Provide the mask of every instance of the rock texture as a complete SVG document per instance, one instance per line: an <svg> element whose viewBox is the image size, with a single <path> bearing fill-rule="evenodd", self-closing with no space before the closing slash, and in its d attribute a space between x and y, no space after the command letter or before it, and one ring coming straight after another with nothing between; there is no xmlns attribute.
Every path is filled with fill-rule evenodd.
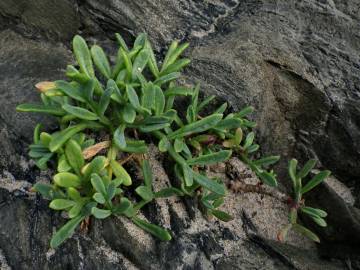
<svg viewBox="0 0 360 270"><path fill-rule="evenodd" d="M212 222L206 223L195 209L184 209L184 217L166 201L159 222L169 225L178 236L170 245L160 244L137 231L123 220L113 220L94 224L89 235L77 235L60 250L55 252L47 249L53 227L62 220L47 209L46 202L27 194L26 189L27 184L47 177L40 175L26 155L34 123L41 119L50 130L53 123L38 116L15 113L15 105L24 101L33 101L39 98L33 87L36 82L61 78L67 63L71 62L70 39L79 32L91 42L101 43L109 51L114 51L113 32L120 32L130 43L138 32L146 31L155 46L158 58L162 59L165 47L175 38L192 44L186 53L193 60L183 79L189 83L199 81L205 94L214 94L230 102L235 110L249 103L257 109L253 117L258 123L257 136L264 153L279 153L283 158L278 169L283 185L288 187L284 169L289 158L295 157L303 161L310 157L317 157L324 168L330 169L341 182L351 189L356 202L346 202L329 186L308 198L329 210L330 227L322 236L330 243L323 249L333 251L321 255L336 257L346 261L350 269L360 269L358 261L347 251L360 246L359 236L360 220L357 208L360 204L360 34L360 3L356 0L291 0L287 1L265 0L210 0L206 1L184 0L135 1L121 0L96 1L92 0L39 0L23 1L1 0L0 5L0 167L1 179L25 180L14 189L0 180L0 263L2 268L23 269L129 269L133 268L238 269L322 269L325 263L329 269L340 269L346 265L338 261L321 261L311 245L302 250L291 242L286 247L272 242L274 235L266 231L251 213L251 203L244 203L244 195L232 196L229 203L242 203L235 206L237 219L231 228ZM159 205L152 205L145 213L149 219L156 218ZM285 213L283 208L270 220L277 221ZM261 201L255 207L258 212L265 205ZM187 203L177 202L180 208Z"/></svg>

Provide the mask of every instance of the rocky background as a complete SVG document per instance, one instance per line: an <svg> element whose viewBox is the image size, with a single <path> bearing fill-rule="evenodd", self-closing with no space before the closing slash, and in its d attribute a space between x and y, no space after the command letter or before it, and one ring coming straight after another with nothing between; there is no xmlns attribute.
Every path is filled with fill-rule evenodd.
<svg viewBox="0 0 360 270"><path fill-rule="evenodd" d="M155 1L107 0L0 0L0 269L325 269L360 269L360 117L360 2L356 0L160 0ZM286 221L286 205L272 197L255 194L230 194L226 208L235 215L235 220L227 224L205 220L191 202L178 199L164 200L145 209L144 214L148 219L164 225L173 231L175 239L168 243L160 243L120 218L93 223L88 234L77 234L57 251L49 250L49 240L53 231L64 219L47 209L47 202L36 196L28 193L29 186L36 181L48 179L48 175L39 173L27 156L27 147L31 140L35 122L44 121L51 129L52 121L36 115L15 113L15 106L20 103L39 100L33 86L37 81L61 79L67 63L72 62L70 43L73 36L79 33L91 43L99 43L109 52L115 52L114 32L120 32L130 43L139 32L147 32L154 45L158 59L162 59L165 49L173 39L190 42L190 47L185 54L193 60L185 72L184 80L189 83L200 81L204 94L214 94L230 103L234 110L249 104L256 108L253 118L258 122L257 136L262 152L283 155L278 168L283 190L289 188L285 168L288 159L295 157L302 161L314 157L336 176L316 192L312 192L306 200L329 211L329 228L316 232L321 235L322 243L319 247L293 234L286 244L275 242L276 232ZM154 154L152 161L158 187L170 181L162 167L163 157ZM231 160L244 181L257 181L237 160ZM230 180L227 168L221 171L226 181Z"/></svg>

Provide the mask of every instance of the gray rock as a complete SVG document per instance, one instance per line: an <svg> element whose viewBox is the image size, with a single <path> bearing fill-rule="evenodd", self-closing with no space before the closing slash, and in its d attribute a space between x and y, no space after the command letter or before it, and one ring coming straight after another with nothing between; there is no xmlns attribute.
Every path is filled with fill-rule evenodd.
<svg viewBox="0 0 360 270"><path fill-rule="evenodd" d="M17 179L32 182L40 175L26 156L27 149L35 123L42 121L49 130L53 127L52 121L37 115L15 113L16 104L39 100L33 86L37 81L61 79L67 63L72 61L69 41L74 34L81 33L91 41L103 44L108 51L114 51L114 45L109 41L115 32L120 32L129 43L138 32L146 31L154 44L158 59L162 59L165 48L174 38L191 43L187 53L193 60L184 77L186 83L200 81L205 95L214 94L230 103L235 110L249 104L257 109L253 117L258 122L257 137L264 153L281 154L283 158L278 167L280 178L287 188L288 180L284 177L287 160L293 156L303 161L311 157L318 158L324 168L331 169L338 179L354 191L355 207L348 205L331 190L319 191L322 195L314 201L326 208L328 198L332 198L330 221L337 234L333 240L327 230L322 234L334 251L330 256L345 258L336 251L345 247L353 232L358 232L358 208L360 201L360 91L359 87L360 17L360 4L357 0L299 1L251 0L241 1L229 0L193 1L189 0L135 1L120 0L94 1L50 0L14 1L2 0L0 5L0 173L9 172ZM139 268L232 269L323 269L322 263L332 270L344 267L340 261L320 261L313 246L300 242L307 247L303 250L292 246L294 242L282 247L272 241L275 231L260 222L267 217L260 199L249 195L231 196L229 204L233 205L239 228L205 222L196 209L190 209L186 201L161 202L148 208L143 215L170 227L179 236L169 244L159 243L136 230L134 238L134 226L121 219L95 223L88 235L78 234L55 252L47 249L53 228L63 221L47 209L46 201L28 195L25 189L8 189L8 184L0 183L0 263L2 268L25 269L131 269ZM284 219L286 207L282 205L272 221L276 223ZM244 224L254 222L257 231L250 233ZM251 218L242 213L261 213ZM266 201L270 211L275 202ZM341 218L351 222L338 222ZM359 244L355 237L353 245ZM259 202L252 207L253 200ZM237 203L245 205L243 210Z"/></svg>

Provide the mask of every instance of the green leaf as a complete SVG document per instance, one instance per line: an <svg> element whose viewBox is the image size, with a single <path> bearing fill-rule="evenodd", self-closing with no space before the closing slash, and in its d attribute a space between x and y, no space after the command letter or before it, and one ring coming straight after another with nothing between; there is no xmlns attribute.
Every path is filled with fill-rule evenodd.
<svg viewBox="0 0 360 270"><path fill-rule="evenodd" d="M157 86L154 86L154 91L155 109L155 115L161 115L163 113L165 106L165 97L161 88Z"/></svg>
<svg viewBox="0 0 360 270"><path fill-rule="evenodd" d="M107 190L107 197L108 201L111 201L114 197L116 193L116 187L118 186L117 183L116 183L113 181L108 185Z"/></svg>
<svg viewBox="0 0 360 270"><path fill-rule="evenodd" d="M107 87L105 91L102 95L100 99L98 109L98 113L103 116L109 105L111 97L114 91L114 86L112 86L117 84L112 80L108 80Z"/></svg>
<svg viewBox="0 0 360 270"><path fill-rule="evenodd" d="M141 106L140 105L138 96L135 90L132 86L128 85L126 85L126 90L127 96L131 104L134 108L136 110L141 110Z"/></svg>
<svg viewBox="0 0 360 270"><path fill-rule="evenodd" d="M55 152L56 151L69 139L74 135L87 127L87 125L85 124L79 124L67 128L52 136L52 139L49 145L49 148L51 152Z"/></svg>
<svg viewBox="0 0 360 270"><path fill-rule="evenodd" d="M33 136L33 141L35 144L39 143L40 139L40 131L42 127L42 124L37 124L34 129Z"/></svg>
<svg viewBox="0 0 360 270"><path fill-rule="evenodd" d="M87 102L89 103L93 101L93 95L95 88L95 80L91 79L89 79L86 83L82 84L81 83L81 88L80 90L83 94Z"/></svg>
<svg viewBox="0 0 360 270"><path fill-rule="evenodd" d="M94 61L94 63L96 67L105 78L109 79L111 76L111 70L109 62L106 55L101 47L97 45L93 45L91 48L91 54Z"/></svg>
<svg viewBox="0 0 360 270"><path fill-rule="evenodd" d="M85 149L89 147L94 145L95 144L95 140L93 139L89 139L85 141L84 142L81 146L82 149Z"/></svg>
<svg viewBox="0 0 360 270"><path fill-rule="evenodd" d="M314 167L316 164L316 160L314 159L310 159L299 172L296 177L299 178L305 178Z"/></svg>
<svg viewBox="0 0 360 270"><path fill-rule="evenodd" d="M81 168L84 166L85 162L83 157L82 150L79 144L74 140L70 139L66 144L65 153L67 160L70 165L75 171L78 174L80 174Z"/></svg>
<svg viewBox="0 0 360 270"><path fill-rule="evenodd" d="M144 126L140 126L139 129L140 131L145 133L152 132L158 130L160 130L166 128L170 126L170 123L161 123L159 124L153 124Z"/></svg>
<svg viewBox="0 0 360 270"><path fill-rule="evenodd" d="M228 105L227 103L224 103L217 109L216 110L214 113L220 113L220 114L224 113ZM219 125L221 123L220 121Z"/></svg>
<svg viewBox="0 0 360 270"><path fill-rule="evenodd" d="M169 123L171 119L165 116L148 116L140 123L143 125L160 124Z"/></svg>
<svg viewBox="0 0 360 270"><path fill-rule="evenodd" d="M182 53L189 45L189 43L184 43L177 47L173 50L169 51L171 54L166 58L165 59L162 67L161 72L165 71L165 69L176 61L177 59Z"/></svg>
<svg viewBox="0 0 360 270"><path fill-rule="evenodd" d="M214 216L222 221L227 222L228 222L234 219L233 218L233 217L227 213L222 211L213 209L212 211L211 209L211 212Z"/></svg>
<svg viewBox="0 0 360 270"><path fill-rule="evenodd" d="M45 113L50 114L56 116L62 116L66 114L66 113L62 108L53 106L37 104L29 104L25 103L17 106L16 109L19 112L30 112Z"/></svg>
<svg viewBox="0 0 360 270"><path fill-rule="evenodd" d="M102 193L97 192L93 195L93 199L97 202L101 204L104 204L106 200L105 201L104 195L100 194Z"/></svg>
<svg viewBox="0 0 360 270"><path fill-rule="evenodd" d="M120 51L123 58L127 73L128 78L130 78L132 70L132 63L128 55L124 50L125 49L120 48Z"/></svg>
<svg viewBox="0 0 360 270"><path fill-rule="evenodd" d="M273 164L277 162L280 158L280 156L267 156L269 157L262 158L258 160L254 161L253 160L253 164L257 165L258 166L268 166Z"/></svg>
<svg viewBox="0 0 360 270"><path fill-rule="evenodd" d="M256 152L259 148L260 146L257 144L253 144L246 148L247 153L251 153Z"/></svg>
<svg viewBox="0 0 360 270"><path fill-rule="evenodd" d="M260 179L266 184L272 187L276 187L277 185L277 181L275 176L274 173L269 172L265 171L264 171L257 174Z"/></svg>
<svg viewBox="0 0 360 270"><path fill-rule="evenodd" d="M30 150L29 152L29 156L32 158L40 158L44 156L45 154L49 153L48 150L49 149L44 148L44 150Z"/></svg>
<svg viewBox="0 0 360 270"><path fill-rule="evenodd" d="M65 111L81 119L88 120L97 120L98 118L98 116L92 112L91 112L88 110L81 107L78 107L67 104L66 104L61 107L65 110Z"/></svg>
<svg viewBox="0 0 360 270"><path fill-rule="evenodd" d="M68 65L66 71L66 76L70 79L76 82L83 83L84 83L89 80L89 76L84 73L80 73L74 66L70 65Z"/></svg>
<svg viewBox="0 0 360 270"><path fill-rule="evenodd" d="M49 147L50 141L51 143L52 136L49 134L45 132L41 132L40 135L40 141L44 146Z"/></svg>
<svg viewBox="0 0 360 270"><path fill-rule="evenodd" d="M118 163L117 161L113 160L111 160L110 163L111 167L113 170L113 172L118 178L123 179L123 183L125 186L129 186L133 183L132 182L130 175L127 172L123 167L123 166Z"/></svg>
<svg viewBox="0 0 360 270"><path fill-rule="evenodd" d="M312 232L308 229L298 224L293 224L292 227L297 231L307 237L313 241L320 243L320 240L317 235Z"/></svg>
<svg viewBox="0 0 360 270"><path fill-rule="evenodd" d="M170 241L172 237L168 231L156 225L146 222L146 221L136 217L133 217L132 220L134 223L136 225L142 229L146 231L156 237L163 241Z"/></svg>
<svg viewBox="0 0 360 270"><path fill-rule="evenodd" d="M216 152L209 154L203 155L196 158L194 158L187 160L188 165L199 165L201 166L223 162L229 159L232 153L232 151L230 150L223 150L221 151Z"/></svg>
<svg viewBox="0 0 360 270"><path fill-rule="evenodd" d="M147 39L145 43L145 48L147 49L149 54L149 58L148 65L151 71L155 77L156 79L159 75L159 71L156 60L152 47L149 41Z"/></svg>
<svg viewBox="0 0 360 270"><path fill-rule="evenodd" d="M214 97L216 96L213 95L209 96L202 101L198 106L197 109L197 113L198 113L204 108L214 99L216 98Z"/></svg>
<svg viewBox="0 0 360 270"><path fill-rule="evenodd" d="M224 119L219 122L215 127L215 129L220 130L228 130L238 128L240 128L242 121L236 118L227 118L229 119Z"/></svg>
<svg viewBox="0 0 360 270"><path fill-rule="evenodd" d="M32 188L34 191L38 192L46 199L52 199L54 194L53 190L53 186L49 184L40 183L36 183Z"/></svg>
<svg viewBox="0 0 360 270"><path fill-rule="evenodd" d="M327 225L326 221L322 218L320 217L315 217L311 216L311 217L317 225L321 226L322 227L326 227Z"/></svg>
<svg viewBox="0 0 360 270"><path fill-rule="evenodd" d="M148 187L151 191L152 187L152 181L153 179L151 167L149 161L146 159L145 158L142 162L142 171L144 179L144 183L146 187Z"/></svg>
<svg viewBox="0 0 360 270"><path fill-rule="evenodd" d="M72 199L74 201L79 201L81 199L81 195L80 194L75 188L71 187L70 186L67 190L68 197Z"/></svg>
<svg viewBox="0 0 360 270"><path fill-rule="evenodd" d="M164 84L172 81L178 79L181 75L181 73L179 72L172 72L174 73L170 73L166 75L164 75L155 80L154 84L158 86L160 86Z"/></svg>
<svg viewBox="0 0 360 270"><path fill-rule="evenodd" d="M54 175L53 179L56 185L60 186L61 187L67 187L65 188L72 187L77 187L81 185L81 181L79 177L76 175L72 173L66 172L62 172L55 175Z"/></svg>
<svg viewBox="0 0 360 270"><path fill-rule="evenodd" d="M251 129L255 127L256 127L256 122L249 121L246 119L242 119L243 123L242 125L245 127L247 127Z"/></svg>
<svg viewBox="0 0 360 270"><path fill-rule="evenodd" d="M53 155L53 153L51 153L44 155L44 156L35 162L36 166L40 169L43 170L47 169L47 162L50 160Z"/></svg>
<svg viewBox="0 0 360 270"><path fill-rule="evenodd" d="M139 33L134 42L134 46L133 44L134 47L141 46L141 47L145 46L145 43L147 39L147 35L144 33Z"/></svg>
<svg viewBox="0 0 360 270"><path fill-rule="evenodd" d="M149 59L149 53L147 49L144 49L139 52L134 61L132 69L132 78L133 82L137 77L137 74L142 73L143 70L147 64Z"/></svg>
<svg viewBox="0 0 360 270"><path fill-rule="evenodd" d="M254 140L255 136L254 132L250 132L246 137L245 141L243 146L245 149L251 146Z"/></svg>
<svg viewBox="0 0 360 270"><path fill-rule="evenodd" d="M127 198L123 197L120 199L120 203L116 206L114 207L113 212L116 214L122 214L126 212L132 205L130 201Z"/></svg>
<svg viewBox="0 0 360 270"><path fill-rule="evenodd" d="M293 160L290 160L288 168L288 173L292 181L295 192L299 192L297 191L302 187L298 185L301 184L301 183L296 176L296 170L298 161L295 159L291 159Z"/></svg>
<svg viewBox="0 0 360 270"><path fill-rule="evenodd" d="M330 171L326 170L320 172L311 179L301 190L301 194L303 194L311 190L325 180L331 173Z"/></svg>
<svg viewBox="0 0 360 270"><path fill-rule="evenodd" d="M91 57L90 52L87 45L85 40L80 36L76 35L73 40L73 50L81 71L88 75L89 78L94 77L94 71Z"/></svg>
<svg viewBox="0 0 360 270"><path fill-rule="evenodd" d="M223 184L219 184L219 183L206 177L206 176L196 173L194 173L194 180L200 185L213 192L223 196L225 195L225 189Z"/></svg>
<svg viewBox="0 0 360 270"><path fill-rule="evenodd" d="M86 135L83 133L79 133L75 134L72 138L74 141L80 145L83 144L84 140L85 142Z"/></svg>
<svg viewBox="0 0 360 270"><path fill-rule="evenodd" d="M95 218L100 219L104 219L110 216L111 215L111 211L109 210L100 209L96 207L94 207L91 209L91 213Z"/></svg>
<svg viewBox="0 0 360 270"><path fill-rule="evenodd" d="M105 198L107 194L106 189L106 188L102 179L97 173L93 173L91 176L91 183L95 190L100 193L101 193Z"/></svg>
<svg viewBox="0 0 360 270"><path fill-rule="evenodd" d="M246 107L239 112L235 114L235 117L242 118L247 115L253 112L254 111L254 107L250 106L247 106L249 107Z"/></svg>
<svg viewBox="0 0 360 270"><path fill-rule="evenodd" d="M172 87L174 88L169 88L169 89L165 91L165 96L192 96L194 92L193 89L184 87Z"/></svg>
<svg viewBox="0 0 360 270"><path fill-rule="evenodd" d="M171 44L165 56L161 70L162 71L169 65L168 62L171 56L174 52L178 46L178 41L174 40Z"/></svg>
<svg viewBox="0 0 360 270"><path fill-rule="evenodd" d="M216 208L220 206L224 203L224 198L222 197L220 198L219 198L215 200L214 199L213 206L215 208Z"/></svg>
<svg viewBox="0 0 360 270"><path fill-rule="evenodd" d="M168 139L165 137L163 137L159 142L158 147L160 152L164 152L168 151L169 147L170 147L170 143Z"/></svg>
<svg viewBox="0 0 360 270"><path fill-rule="evenodd" d="M193 185L193 181L194 177L193 171L190 167L185 164L183 165L182 166L183 174L186 186L189 187Z"/></svg>
<svg viewBox="0 0 360 270"><path fill-rule="evenodd" d="M78 216L73 218L69 221L60 229L54 234L51 240L50 244L51 248L56 248L60 245L68 238L73 234L76 228L85 217L86 216Z"/></svg>
<svg viewBox="0 0 360 270"><path fill-rule="evenodd" d="M168 135L168 139L174 139L179 137L183 137L194 133L197 133L205 131L211 128L217 124L222 118L223 114L213 114L198 121L187 125L169 134Z"/></svg>
<svg viewBox="0 0 360 270"><path fill-rule="evenodd" d="M49 204L49 208L56 210L63 210L71 207L76 204L75 203L75 202L71 200L61 199L55 199Z"/></svg>
<svg viewBox="0 0 360 270"><path fill-rule="evenodd" d="M68 212L69 218L73 218L79 215L84 205L84 203L82 200L81 202L77 202Z"/></svg>
<svg viewBox="0 0 360 270"><path fill-rule="evenodd" d="M239 146L243 138L243 132L241 128L240 127L236 129L234 137L234 141L235 145Z"/></svg>
<svg viewBox="0 0 360 270"><path fill-rule="evenodd" d="M180 190L179 189L172 187L168 187L170 188L164 188L161 190L155 193L154 192L154 197L157 198L164 198L173 196L177 195L178 196L182 196L185 194Z"/></svg>
<svg viewBox="0 0 360 270"><path fill-rule="evenodd" d="M301 207L300 210L305 213L311 216L316 217L321 217L323 218L327 216L327 213L324 211L320 209L309 207Z"/></svg>
<svg viewBox="0 0 360 270"><path fill-rule="evenodd" d="M107 158L103 156L96 156L90 163L90 164L84 166L83 169L84 180L89 180L90 176L94 173L100 174L101 171L105 168L107 160Z"/></svg>
<svg viewBox="0 0 360 270"><path fill-rule="evenodd" d="M122 109L122 116L125 122L128 123L133 123L136 117L136 112L133 107L129 104L126 104Z"/></svg>
<svg viewBox="0 0 360 270"><path fill-rule="evenodd" d="M191 62L190 59L185 58L183 59L178 60L170 65L159 74L161 75L165 75L174 72L179 72L182 68L186 66Z"/></svg>
<svg viewBox="0 0 360 270"><path fill-rule="evenodd" d="M125 129L125 125L121 125L115 130L113 139L116 146L120 148L124 148L126 147L126 143L124 131Z"/></svg>
<svg viewBox="0 0 360 270"><path fill-rule="evenodd" d="M184 145L184 141L182 139L178 138L176 138L174 144L174 148L177 153L178 153L182 152Z"/></svg>
<svg viewBox="0 0 360 270"><path fill-rule="evenodd" d="M151 201L153 198L153 194L151 190L148 186L140 186L136 188L135 191L143 200L147 201Z"/></svg>
<svg viewBox="0 0 360 270"><path fill-rule="evenodd" d="M115 34L117 41L118 41L120 46L127 52L129 51L129 49L127 45L126 44L126 43L119 33L117 33Z"/></svg>
<svg viewBox="0 0 360 270"><path fill-rule="evenodd" d="M150 110L155 107L155 91L154 87L152 83L148 83L143 90L143 94L142 96L141 103L142 107L146 108L146 109Z"/></svg>
<svg viewBox="0 0 360 270"><path fill-rule="evenodd" d="M124 152L135 153L146 153L148 150L147 146L145 142L146 141L140 140L136 140L126 139L126 147L124 148L119 148L120 150Z"/></svg>

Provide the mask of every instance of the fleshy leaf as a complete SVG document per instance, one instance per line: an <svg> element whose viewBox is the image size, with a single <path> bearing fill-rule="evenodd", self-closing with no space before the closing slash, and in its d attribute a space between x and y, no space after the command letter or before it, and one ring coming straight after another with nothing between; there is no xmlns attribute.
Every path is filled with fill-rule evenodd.
<svg viewBox="0 0 360 270"><path fill-rule="evenodd" d="M51 208L55 210L61 210L69 208L76 204L75 203L75 202L71 200L61 199L55 199L49 204L49 208Z"/></svg>
<svg viewBox="0 0 360 270"><path fill-rule="evenodd" d="M183 137L188 135L205 131L211 128L217 124L222 118L223 114L213 114L198 121L187 125L167 135L168 139L174 139L179 137Z"/></svg>
<svg viewBox="0 0 360 270"><path fill-rule="evenodd" d="M91 49L91 54L94 61L94 63L96 67L101 73L105 78L109 79L111 75L111 71L109 62L106 55L101 47L97 45L93 45Z"/></svg>
<svg viewBox="0 0 360 270"><path fill-rule="evenodd" d="M156 225L146 222L146 221L136 217L133 217L132 220L137 226L148 232L154 236L158 238L163 241L170 241L172 237L168 231Z"/></svg>
<svg viewBox="0 0 360 270"><path fill-rule="evenodd" d="M229 159L232 153L232 151L230 150L222 150L224 151L219 151L214 153L203 155L196 158L194 158L187 160L187 163L190 165L202 165L200 166L212 164L223 162Z"/></svg>
<svg viewBox="0 0 360 270"><path fill-rule="evenodd" d="M327 170L319 172L317 175L316 175L301 189L301 193L303 194L311 190L325 180L331 173L331 172Z"/></svg>
<svg viewBox="0 0 360 270"><path fill-rule="evenodd" d="M212 212L211 213L216 217L222 221L227 222L228 222L234 219L233 218L233 217L227 213L219 210L214 209L210 211Z"/></svg>
<svg viewBox="0 0 360 270"><path fill-rule="evenodd" d="M57 174L53 177L55 183L59 186L68 188L69 187L77 187L81 185L81 181L79 177L76 175L72 173L66 172L62 172Z"/></svg>
<svg viewBox="0 0 360 270"><path fill-rule="evenodd" d="M150 188L146 186L140 186L136 188L135 191L140 197L146 201L151 201L153 198L153 194Z"/></svg>
<svg viewBox="0 0 360 270"><path fill-rule="evenodd" d="M67 160L70 166L74 169L77 174L80 174L81 169L84 165L84 160L81 147L80 146L75 140L70 139L67 143L66 145L65 152Z"/></svg>
<svg viewBox="0 0 360 270"><path fill-rule="evenodd" d="M104 219L111 215L111 211L109 210L100 209L96 207L94 207L91 209L91 213L95 218L100 219Z"/></svg>
<svg viewBox="0 0 360 270"><path fill-rule="evenodd" d="M94 75L94 71L91 57L90 52L87 45L85 40L80 36L76 35L73 40L73 50L77 61L80 67L81 71L88 75L90 78L95 76Z"/></svg>
<svg viewBox="0 0 360 270"><path fill-rule="evenodd" d="M129 186L133 183L132 182L130 175L127 172L123 167L123 166L118 163L117 161L113 160L111 160L110 163L113 170L113 172L116 176L117 177L123 179L123 183L125 186Z"/></svg>
<svg viewBox="0 0 360 270"><path fill-rule="evenodd" d="M70 220L54 234L51 240L50 245L52 248L56 248L64 242L67 238L71 237L74 232L76 228L85 217L86 216L78 216L76 217L75 217Z"/></svg>

